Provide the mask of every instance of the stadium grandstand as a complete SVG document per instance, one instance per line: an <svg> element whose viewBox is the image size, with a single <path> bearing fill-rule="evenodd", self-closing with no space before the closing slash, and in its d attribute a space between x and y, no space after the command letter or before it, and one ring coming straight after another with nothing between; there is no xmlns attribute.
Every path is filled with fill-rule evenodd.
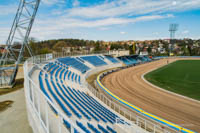
<svg viewBox="0 0 200 133"><path fill-rule="evenodd" d="M151 61L151 59L147 57L134 55L115 58L109 55L97 54L99 55L90 55L67 57L57 57L48 55L38 56L27 60L24 65L25 81L25 91L29 121L30 124L34 132L47 133L75 132L76 133L81 132L92 133L90 132L101 133L101 132L106 133L126 132L131 133L162 132L180 132L168 126L162 124L164 123L159 123L151 118L143 117L140 114L132 115L119 104L106 97L96 89L92 87L86 82L86 78L93 74L109 69L120 68L124 66L124 64L129 65L134 65ZM166 128L162 127L166 126Z"/></svg>
<svg viewBox="0 0 200 133"><path fill-rule="evenodd" d="M130 55L128 56L124 56L116 57L124 63L124 64L129 65L134 65L144 62L142 63L151 61L151 59L147 56L134 55Z"/></svg>
<svg viewBox="0 0 200 133"><path fill-rule="evenodd" d="M15 83L20 64L24 58L26 53L30 58L24 62L24 89L29 125L32 127L33 133L150 133L195 133L195 132L173 123L148 112L122 99L111 92L101 83L101 79L108 74L127 68L161 59L162 57L157 57L152 59L146 56L137 55L122 56L118 57L113 57L107 53L95 54L93 52L106 49L106 44L104 49L98 48L100 44L99 41L91 43L76 40L69 43L65 42L56 50L51 50L60 43L56 42L52 49L44 46L43 52L38 52L36 47L32 47L37 53L44 53L54 52L50 54L38 55L34 56L34 52L32 49L31 43L35 45L29 37L41 0L20 0L18 8L5 46L0 46L1 57L0 64L1 65L0 72L0 87L8 88L12 88ZM136 45L131 42L127 42L125 50L122 55L129 54L128 46L134 53L141 54ZM177 29L178 24L171 24L169 31L171 32L170 43L172 44L170 50L172 50L175 40L175 32ZM45 9L47 14L52 10L56 11L58 1L48 2L47 1L42 4L46 3L50 7ZM79 54L92 52L93 54L85 55L73 55L72 51L77 48L77 49L85 51L78 51ZM76 11L76 7L84 10L84 7L81 7L79 1L75 1L72 5ZM95 75L94 84L89 84L86 79ZM76 41L78 45L84 47L78 47L64 48L63 44L67 46L75 46ZM120 2L122 5L129 5L129 3ZM52 8L50 5L55 3L56 8ZM86 47L94 44L98 47ZM115 51L111 53L118 55L120 53ZM57 53L57 51L61 51L62 47L62 53ZM143 13L142 15L137 17L144 17ZM42 39L47 39L44 35ZM133 44L133 48L128 44ZM171 3L175 6L176 2ZM130 13L128 13L128 18L130 17ZM167 17L171 17L171 15L167 15ZM121 32L119 33L123 34L126 32ZM78 43L83 42L84 45ZM107 49L111 50L111 46ZM82 25L78 24L76 27ZM119 2L115 5L118 6ZM70 51L67 53L67 49Z"/></svg>
<svg viewBox="0 0 200 133"><path fill-rule="evenodd" d="M42 110L47 110L48 114L56 116L47 121L50 123L56 123L57 119L61 114L58 112L63 112L61 113L69 119L64 118L60 119L63 124L61 127L65 127L64 131L70 132L73 128L74 132L84 132L88 133L92 132L101 133L99 132L110 133L108 132L115 133L120 131L118 130L125 130L125 127L129 127L130 132L133 130L142 132L146 132L145 130L132 123L132 122L121 115L112 110L99 100L92 95L87 88L84 77L85 78L86 74L92 70L99 71L109 67L120 67L122 63L118 59L108 55L107 56L101 55L92 55L88 56L72 57L68 57L58 58L44 63L46 64L41 63L31 69L31 74L30 78L37 83L36 86L40 89L37 91L41 91L47 99L48 107L44 109L40 103L42 103L45 101L35 102L36 106L40 106L40 110L41 120L45 115L45 111L43 112ZM35 94L34 90L30 88L28 92L29 100L34 102L38 98ZM37 129L37 121L34 126L32 124L33 129ZM29 116L32 114L28 112ZM41 133L40 129L37 130ZM119 128L116 128L116 124ZM85 63L89 63L86 65ZM52 119L55 118L55 120Z"/></svg>

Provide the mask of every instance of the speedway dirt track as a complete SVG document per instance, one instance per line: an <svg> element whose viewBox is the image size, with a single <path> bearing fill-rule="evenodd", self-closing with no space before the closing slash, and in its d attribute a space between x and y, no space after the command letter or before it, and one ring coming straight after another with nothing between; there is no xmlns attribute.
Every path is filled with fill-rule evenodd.
<svg viewBox="0 0 200 133"><path fill-rule="evenodd" d="M130 103L139 107L148 112L153 114L184 127L195 131L200 132L200 102L198 102L185 98L167 92L157 88L147 83L142 79L142 75L151 70L158 68L167 64L167 59L161 59L157 61L136 66L121 70L117 72L112 73L104 77L101 81L103 85L107 88L114 94ZM170 63L178 59L168 59Z"/></svg>

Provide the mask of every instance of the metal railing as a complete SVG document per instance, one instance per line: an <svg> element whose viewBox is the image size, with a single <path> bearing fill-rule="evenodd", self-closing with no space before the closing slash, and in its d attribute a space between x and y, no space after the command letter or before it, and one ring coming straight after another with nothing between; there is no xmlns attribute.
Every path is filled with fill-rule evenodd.
<svg viewBox="0 0 200 133"><path fill-rule="evenodd" d="M53 60L60 57L73 56L78 56L78 54L72 54L74 53L69 54L65 53L55 53L53 54L49 54L39 55L29 58L24 64L24 86L27 109L28 114L29 122L31 125L34 132L35 133L39 133L37 132L44 133L61 133L65 132L74 133L74 129L75 130L79 132L83 132L80 128L76 126L72 120L68 117L50 100L48 98L41 90L39 86L39 83L32 79L32 76L33 72L38 68L35 66L38 66L43 63L47 63L48 61ZM66 127L65 124L66 120L69 124L70 122L70 127ZM86 55L90 53L85 54Z"/></svg>
<svg viewBox="0 0 200 133"><path fill-rule="evenodd" d="M30 59L24 63L24 86L27 109L28 114L29 122L33 129L34 133L65 133L74 133L74 129L75 130L79 132L83 132L80 128L75 125L73 121L62 112L41 90L38 83L33 79L31 78L32 72L38 68L33 68L37 65L33 63L32 63L32 59ZM68 122L70 125L70 127L66 126L65 122Z"/></svg>
<svg viewBox="0 0 200 133"><path fill-rule="evenodd" d="M95 80L95 85L98 89L96 89L89 84L87 84L87 87L94 96L104 103L113 110L121 115L131 121L139 127L140 127L149 132L156 133L180 133L180 132L165 126L155 121L151 120L143 115L133 111L134 110L129 109L122 104L118 101L117 101L104 93L99 91L100 87L99 88Z"/></svg>

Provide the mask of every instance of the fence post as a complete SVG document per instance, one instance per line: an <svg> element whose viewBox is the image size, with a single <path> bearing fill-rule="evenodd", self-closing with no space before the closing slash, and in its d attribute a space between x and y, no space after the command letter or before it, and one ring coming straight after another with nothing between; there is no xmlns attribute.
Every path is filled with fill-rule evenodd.
<svg viewBox="0 0 200 133"><path fill-rule="evenodd" d="M58 123L59 129L59 133L61 133L62 129L61 131L61 117L62 116L58 115L59 125Z"/></svg>
<svg viewBox="0 0 200 133"><path fill-rule="evenodd" d="M70 130L71 128L71 133L74 133L74 127L72 125L71 127Z"/></svg>
<svg viewBox="0 0 200 133"><path fill-rule="evenodd" d="M155 123L153 126L153 133L155 133Z"/></svg>
<svg viewBox="0 0 200 133"><path fill-rule="evenodd" d="M41 117L40 104L40 97L38 91L36 89L36 92L37 96L36 94L38 107L39 116L40 122L41 120L42 122Z"/></svg>
<svg viewBox="0 0 200 133"><path fill-rule="evenodd" d="M49 124L48 113L48 109L47 106L48 108L47 103L48 102L45 98L45 108L46 120L47 133L49 133Z"/></svg>
<svg viewBox="0 0 200 133"><path fill-rule="evenodd" d="M146 120L144 118L145 129L146 131Z"/></svg>

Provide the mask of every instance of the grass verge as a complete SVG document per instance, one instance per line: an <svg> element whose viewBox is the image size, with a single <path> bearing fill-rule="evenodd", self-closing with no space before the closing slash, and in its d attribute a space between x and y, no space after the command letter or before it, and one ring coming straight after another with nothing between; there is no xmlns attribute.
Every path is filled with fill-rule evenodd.
<svg viewBox="0 0 200 133"><path fill-rule="evenodd" d="M200 69L199 71L200 65L200 60L179 60L181 61L177 61L165 66L144 75L144 78L148 81L164 89L192 98L198 100L200 100Z"/></svg>
<svg viewBox="0 0 200 133"><path fill-rule="evenodd" d="M11 107L11 104L14 102L10 100L5 100L7 101L0 102L0 112L6 111L5 110L9 107Z"/></svg>
<svg viewBox="0 0 200 133"><path fill-rule="evenodd" d="M21 79L16 79L16 82L13 88L4 88L0 89L0 95L8 94L9 93L20 89L24 87L24 79L23 78Z"/></svg>

